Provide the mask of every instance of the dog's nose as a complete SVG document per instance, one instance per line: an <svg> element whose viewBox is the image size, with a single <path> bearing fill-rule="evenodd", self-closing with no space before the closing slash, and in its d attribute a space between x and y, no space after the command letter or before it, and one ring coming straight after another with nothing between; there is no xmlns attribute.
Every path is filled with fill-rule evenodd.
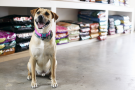
<svg viewBox="0 0 135 90"><path fill-rule="evenodd" d="M44 16L40 15L38 17L39 22L43 22L43 17Z"/></svg>

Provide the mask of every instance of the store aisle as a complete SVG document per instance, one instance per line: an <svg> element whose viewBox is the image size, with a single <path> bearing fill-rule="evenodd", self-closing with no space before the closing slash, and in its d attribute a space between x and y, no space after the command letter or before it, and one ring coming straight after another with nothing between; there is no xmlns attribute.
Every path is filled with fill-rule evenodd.
<svg viewBox="0 0 135 90"><path fill-rule="evenodd" d="M132 35L127 35L119 37L108 39L105 41L92 43L85 45L81 45L81 46L64 49L57 52L58 67L57 68L57 81L59 85L55 90L135 90L135 34L130 34ZM29 57L24 58L0 63L0 90L32 90L30 86L31 82L26 80L27 72L27 64ZM37 80L38 84L38 88L35 90L52 90L51 85L50 87L51 81L46 77L39 77L38 75Z"/></svg>

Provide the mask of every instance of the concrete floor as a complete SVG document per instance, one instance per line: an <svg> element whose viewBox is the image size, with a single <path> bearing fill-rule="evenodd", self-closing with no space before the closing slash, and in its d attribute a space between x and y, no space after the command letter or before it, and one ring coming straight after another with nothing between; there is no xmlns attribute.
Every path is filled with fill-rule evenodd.
<svg viewBox="0 0 135 90"><path fill-rule="evenodd" d="M59 85L55 90L135 90L135 34L131 34L133 35L128 35L109 39L105 41L92 43L89 44L76 47L68 48L63 50L59 50L57 53L58 66L57 71L57 81ZM0 90L32 90L30 84L31 82L26 80L27 72L27 68L26 68L29 57L25 57L27 58L23 58L16 60L9 61L1 63L0 64ZM54 90L51 86L51 81L47 78L49 77L39 77L38 75L37 79L38 87L36 90Z"/></svg>

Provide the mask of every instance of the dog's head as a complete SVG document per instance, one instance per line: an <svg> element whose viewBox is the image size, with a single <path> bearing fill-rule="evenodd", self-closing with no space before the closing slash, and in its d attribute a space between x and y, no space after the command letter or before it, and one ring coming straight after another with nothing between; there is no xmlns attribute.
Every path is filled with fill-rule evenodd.
<svg viewBox="0 0 135 90"><path fill-rule="evenodd" d="M58 15L55 13L47 9L39 8L35 9L34 9L30 11L34 18L34 23L36 27L36 28L40 30L41 28L43 30L51 25L51 23L52 19L57 20L58 19Z"/></svg>

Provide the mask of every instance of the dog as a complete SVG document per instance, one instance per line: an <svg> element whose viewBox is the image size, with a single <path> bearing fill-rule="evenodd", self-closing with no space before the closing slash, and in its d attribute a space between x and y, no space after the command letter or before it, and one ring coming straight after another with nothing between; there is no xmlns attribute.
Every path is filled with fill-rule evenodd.
<svg viewBox="0 0 135 90"><path fill-rule="evenodd" d="M34 22L35 30L32 35L29 46L30 57L29 61L27 65L28 73L27 79L30 80L32 79L31 83L31 87L34 88L38 87L37 86L36 78L36 74L44 76L48 74L50 74L51 84L52 87L57 87L58 85L56 79L56 69L57 65L56 54L56 46L55 39L53 35L53 33L51 29L53 20L54 18L54 21L58 19L58 15L55 13L47 9L39 8L38 8L30 11L34 18Z"/></svg>

